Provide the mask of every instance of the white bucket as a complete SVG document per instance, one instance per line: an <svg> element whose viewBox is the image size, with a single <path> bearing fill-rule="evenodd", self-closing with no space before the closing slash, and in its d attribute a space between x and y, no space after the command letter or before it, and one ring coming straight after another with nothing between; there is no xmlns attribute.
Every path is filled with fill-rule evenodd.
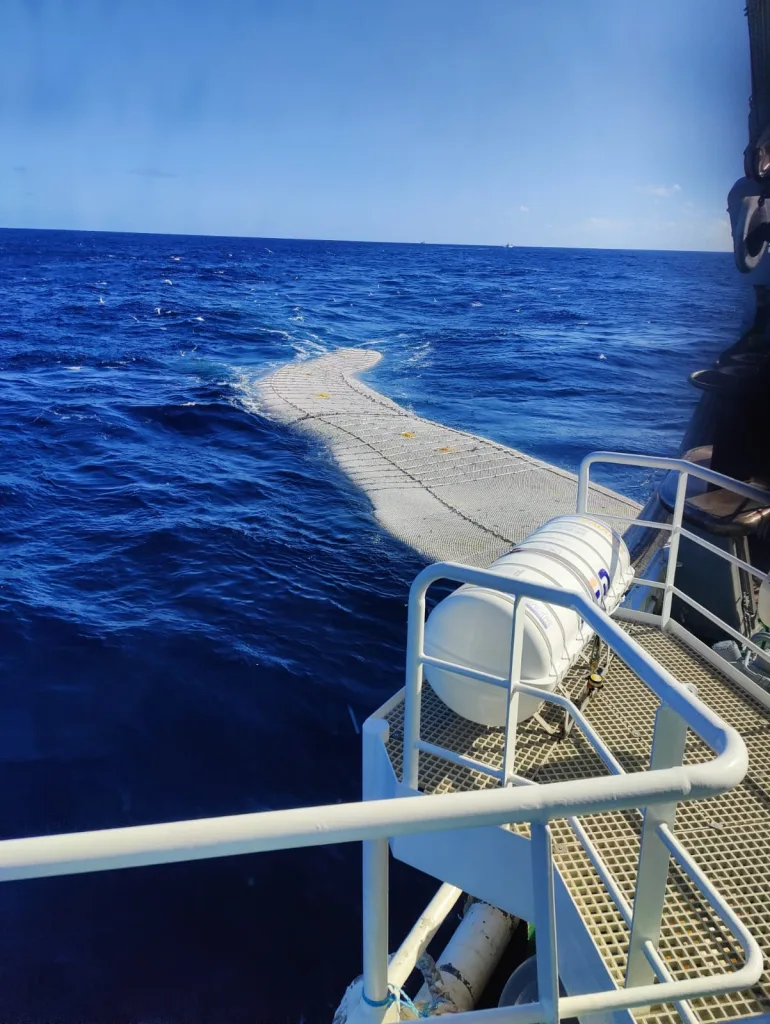
<svg viewBox="0 0 770 1024"><path fill-rule="evenodd" d="M628 551L622 539L600 521L585 515L562 516L544 525L512 551L493 562L488 571L504 576L582 593L612 613L634 578ZM508 677L514 598L489 588L465 585L439 603L428 618L425 631L425 653L429 656L504 678ZM542 602L528 601L523 632L521 681L551 692L574 662L593 632L574 611ZM468 678L451 671L426 664L425 675L440 699L460 716L486 726L504 726L508 692L501 687ZM535 713L542 702L533 697L520 696L518 718L521 722Z"/></svg>

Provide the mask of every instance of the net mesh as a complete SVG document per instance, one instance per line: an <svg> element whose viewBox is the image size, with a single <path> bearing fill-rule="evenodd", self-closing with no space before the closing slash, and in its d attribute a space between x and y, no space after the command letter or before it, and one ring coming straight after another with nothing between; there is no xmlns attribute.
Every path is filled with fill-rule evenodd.
<svg viewBox="0 0 770 1024"><path fill-rule="evenodd" d="M310 432L328 445L340 466L369 497L382 527L431 561L452 560L485 567L554 516L575 513L577 476L490 440L434 423L406 410L356 379L358 374L373 367L382 356L371 350L341 349L311 361L288 364L260 382L260 405L271 417ZM637 516L640 506L606 488L592 484L590 508L594 514Z"/></svg>

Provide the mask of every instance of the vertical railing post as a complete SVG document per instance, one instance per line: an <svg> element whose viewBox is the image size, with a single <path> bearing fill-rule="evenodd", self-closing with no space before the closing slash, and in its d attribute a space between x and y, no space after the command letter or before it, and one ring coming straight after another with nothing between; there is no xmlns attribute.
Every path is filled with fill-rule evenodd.
<svg viewBox="0 0 770 1024"><path fill-rule="evenodd" d="M671 611L681 530L687 489L688 477L687 472L681 472L678 480L669 545L669 552L665 580L665 585L661 616L661 629L665 629L671 616Z"/></svg>
<svg viewBox="0 0 770 1024"><path fill-rule="evenodd" d="M542 1024L558 1024L559 983L552 850L550 830L548 823L531 822L531 845L537 951L538 998L542 1008Z"/></svg>
<svg viewBox="0 0 770 1024"><path fill-rule="evenodd" d="M403 782L413 789L418 789L419 773L419 751L416 745L420 735L421 698L423 679L423 667L422 658L424 651L425 611L427 585L414 583L409 591L406 664L403 766Z"/></svg>
<svg viewBox="0 0 770 1024"><path fill-rule="evenodd" d="M504 742L503 763L503 785L508 787L514 767L516 750L518 716L520 695L518 688L521 678L523 627L525 619L525 600L519 597L514 597L508 679L508 694Z"/></svg>
<svg viewBox="0 0 770 1024"><path fill-rule="evenodd" d="M389 1003L388 983L389 841L385 838L363 841L362 846L362 907L363 929L363 1000L368 1012L368 1017L374 1022L382 1020ZM368 719L363 728L363 800L381 797L378 784L381 759L380 747L387 735L388 725L383 719Z"/></svg>
<svg viewBox="0 0 770 1024"><path fill-rule="evenodd" d="M659 838L658 827L663 823L673 828L677 802L647 806L644 810L625 984L629 987L652 984L654 980L654 972L644 953L644 945L649 942L658 947L669 866L669 851ZM683 718L663 703L656 714L650 764L650 771L661 770L683 765L687 726Z"/></svg>
<svg viewBox="0 0 770 1024"><path fill-rule="evenodd" d="M577 506L576 510L578 514L585 514L587 510L589 480L590 468L592 460L590 455L584 458L580 464L578 478Z"/></svg>

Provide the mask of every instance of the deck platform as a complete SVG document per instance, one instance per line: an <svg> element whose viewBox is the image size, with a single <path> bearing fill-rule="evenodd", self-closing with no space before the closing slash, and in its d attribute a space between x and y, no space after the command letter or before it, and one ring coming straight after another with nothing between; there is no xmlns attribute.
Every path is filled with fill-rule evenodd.
<svg viewBox="0 0 770 1024"><path fill-rule="evenodd" d="M653 627L625 622L619 624L682 683L696 684L700 698L741 733L749 752L750 770L740 787L714 799L679 803L675 827L677 837L760 943L767 963L770 959L770 710L673 636ZM721 972L742 962L742 954L703 898L674 863L670 867L659 950L673 978L680 979ZM604 685L587 706L587 717L627 773L648 769L657 699L617 657L605 674ZM552 822L555 862L616 983L623 983L630 932L567 821ZM558 740L533 719L519 726L515 771L540 783L608 774L606 768L574 727L567 739ZM503 729L480 726L458 717L439 701L426 681L422 701L422 735L430 741L499 769L502 762ZM629 902L633 902L642 816L637 811L584 816L580 820ZM758 986L751 990L692 1001L692 1008L703 1023L770 1012L770 972L767 968ZM496 780L423 752L420 759L420 789L427 794L496 787ZM391 727L388 751L398 777L402 777L403 701L387 716ZM681 1019L674 1006L657 1006L638 1017L651 1024L667 1024ZM564 688L574 700L584 687L588 666L579 662L565 678ZM697 737L688 733L685 760L691 764L713 756ZM553 725L562 720L554 705L546 705L542 719Z"/></svg>

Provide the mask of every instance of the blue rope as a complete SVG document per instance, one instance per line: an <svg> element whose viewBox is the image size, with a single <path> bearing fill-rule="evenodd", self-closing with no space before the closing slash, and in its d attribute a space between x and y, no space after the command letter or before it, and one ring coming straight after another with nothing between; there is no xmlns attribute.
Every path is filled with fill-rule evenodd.
<svg viewBox="0 0 770 1024"><path fill-rule="evenodd" d="M426 1010L419 1010L410 997L405 993L403 989L400 989L397 997L398 1001L403 1003L414 1013L416 1018L427 1018L430 1013Z"/></svg>
<svg viewBox="0 0 770 1024"><path fill-rule="evenodd" d="M389 986L388 996L382 1000L372 1000L362 991L362 999L368 1005L375 1008L387 1007L395 1003L403 1004L414 1013L415 1017L420 1019L429 1017L430 1013L430 1008L422 1009L418 1008L402 988L397 990L392 986Z"/></svg>
<svg viewBox="0 0 770 1024"><path fill-rule="evenodd" d="M389 992L387 997L382 1000L373 1000L369 999L365 992L362 992L362 1000L368 1005L376 1008L390 1005L394 1001L392 993Z"/></svg>

